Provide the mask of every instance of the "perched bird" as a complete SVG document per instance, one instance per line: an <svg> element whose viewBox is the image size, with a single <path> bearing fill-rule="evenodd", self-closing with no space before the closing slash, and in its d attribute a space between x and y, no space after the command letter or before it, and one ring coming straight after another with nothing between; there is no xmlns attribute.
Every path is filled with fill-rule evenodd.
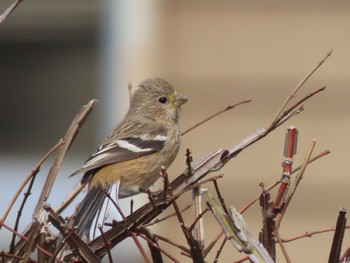
<svg viewBox="0 0 350 263"><path fill-rule="evenodd" d="M169 167L174 160L179 150L181 139L179 123L180 108L188 99L177 92L170 83L160 78L152 78L141 82L133 95L130 103L130 107L125 117L119 124L104 140L98 149L75 174L83 172L81 184L88 184L88 191L81 204L75 218L73 225L77 227L77 234L86 240L91 240L89 234L94 221L100 212L107 197L104 191L109 191L113 185L117 185L117 198L123 198L128 197L147 190L159 177L161 166Z"/></svg>

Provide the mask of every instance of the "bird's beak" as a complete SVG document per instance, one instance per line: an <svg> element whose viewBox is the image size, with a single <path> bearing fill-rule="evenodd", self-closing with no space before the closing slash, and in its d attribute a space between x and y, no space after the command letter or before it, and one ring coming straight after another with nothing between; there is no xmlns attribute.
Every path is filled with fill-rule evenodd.
<svg viewBox="0 0 350 263"><path fill-rule="evenodd" d="M186 97L179 93L177 93L176 98L174 104L175 102L175 105L179 107L188 101L188 99Z"/></svg>

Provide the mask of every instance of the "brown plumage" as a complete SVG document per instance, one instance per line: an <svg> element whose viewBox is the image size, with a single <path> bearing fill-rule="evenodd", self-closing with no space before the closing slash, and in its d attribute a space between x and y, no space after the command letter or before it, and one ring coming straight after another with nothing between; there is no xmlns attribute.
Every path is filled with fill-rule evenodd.
<svg viewBox="0 0 350 263"><path fill-rule="evenodd" d="M128 113L118 126L108 135L99 148L85 163L82 168L72 175L84 172L81 184L89 184L89 189L78 211L74 224L77 228L77 233L82 237L89 239L89 231L95 218L102 206L105 196L100 187L108 191L114 184L119 183L118 198L124 198L148 189L159 177L161 166L169 167L177 155L180 145L181 135L178 123L181 105L188 100L176 91L169 82L159 78L154 78L143 81L133 95Z"/></svg>

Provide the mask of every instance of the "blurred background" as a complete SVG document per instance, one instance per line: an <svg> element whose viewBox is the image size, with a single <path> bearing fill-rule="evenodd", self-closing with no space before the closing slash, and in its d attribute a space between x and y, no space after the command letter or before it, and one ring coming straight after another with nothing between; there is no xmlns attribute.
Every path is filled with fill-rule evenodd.
<svg viewBox="0 0 350 263"><path fill-rule="evenodd" d="M310 165L280 228L281 237L292 237L305 232L328 228L335 225L339 207L350 208L348 196L350 179L347 170L349 144L350 46L350 1L295 1L291 2L271 1L152 1L122 0L118 1L64 0L33 0L23 2L0 26L0 179L0 213L2 214L22 181L46 152L63 136L71 121L82 105L95 98L99 102L75 141L60 171L49 202L55 208L79 179L66 177L79 168L126 112L128 104L127 87L129 81L135 85L147 77L159 76L166 79L190 99L183 108L181 126L185 129L214 112L228 105L252 97L252 102L224 114L184 136L181 150L176 161L169 170L170 177L175 178L185 167L185 149L190 148L195 159L221 148L231 148L258 128L267 126L289 93L331 48L334 53L305 85L297 97L301 97L326 84L327 90L306 102L304 111L264 139L243 152L220 171L226 176L219 181L226 203L239 209L260 192L258 184L262 182L268 185L280 178L282 169L284 138L287 127L293 125L299 129L298 153L295 158L295 165L301 164L313 138L317 139L315 154L329 148L332 154ZM285 244L293 262L322 262L328 259L333 233L328 233ZM22 218L21 230L28 224L50 164L51 158L43 167ZM131 241L117 250L119 262L144 262ZM257 236L261 226L260 208L256 203L244 216L253 234ZM179 228L167 224L177 224L175 219L159 226L154 230L180 242L184 242ZM207 216L205 223L207 245L219 231L212 217ZM231 262L242 257L227 243L220 262ZM9 233L2 228L0 236L0 250L8 247ZM1 0L0 7L1 13L13 2L8 0ZM17 202L7 222L13 222L19 206ZM170 253L185 263L187 258L179 254L179 249ZM343 246L345 250L350 244L349 235L346 231ZM191 201L188 194L180 200L183 207ZM190 211L186 213L186 224L192 224L192 215ZM278 262L284 262L281 251L277 248Z"/></svg>

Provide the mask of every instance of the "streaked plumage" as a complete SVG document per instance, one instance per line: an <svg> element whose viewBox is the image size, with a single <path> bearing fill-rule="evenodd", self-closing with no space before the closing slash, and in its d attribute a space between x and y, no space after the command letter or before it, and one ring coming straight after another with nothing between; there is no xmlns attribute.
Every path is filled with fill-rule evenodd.
<svg viewBox="0 0 350 263"><path fill-rule="evenodd" d="M84 164L75 174L83 172L82 184L89 184L89 189L78 211L74 225L78 227L77 233L84 238L88 238L88 232L96 215L101 208L105 196L98 187L102 187L108 191L115 182L119 184L118 198L124 198L146 190L158 179L161 166L169 167L177 155L180 146L181 136L178 121L181 105L187 101L185 97L175 91L171 84L161 78L147 79L139 85L132 98L129 110L122 122L108 135L99 148Z"/></svg>

